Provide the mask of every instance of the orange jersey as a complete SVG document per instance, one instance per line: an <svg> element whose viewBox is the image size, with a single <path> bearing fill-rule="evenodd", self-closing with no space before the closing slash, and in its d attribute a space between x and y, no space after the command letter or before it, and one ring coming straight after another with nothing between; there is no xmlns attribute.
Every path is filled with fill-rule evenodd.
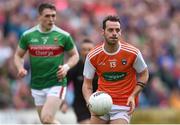
<svg viewBox="0 0 180 125"><path fill-rule="evenodd" d="M133 91L135 87L137 82L136 79L136 70L134 67L135 62L137 59L137 57L140 52L138 49L127 43L120 43L120 46L117 52L113 53L107 53L104 49L104 44L98 46L93 49L88 55L86 60L84 72L84 76L88 78L89 77L88 74L90 74L92 69L96 72L99 78L98 81L98 91L104 91L111 95L111 96L113 100L113 104L126 106L127 100L130 95ZM91 67L93 68L88 68L87 69L88 62ZM143 64L143 70L146 66L146 64ZM141 57L142 63L144 63L144 61ZM136 102L137 104L137 100L136 98ZM87 73L89 71L90 73Z"/></svg>

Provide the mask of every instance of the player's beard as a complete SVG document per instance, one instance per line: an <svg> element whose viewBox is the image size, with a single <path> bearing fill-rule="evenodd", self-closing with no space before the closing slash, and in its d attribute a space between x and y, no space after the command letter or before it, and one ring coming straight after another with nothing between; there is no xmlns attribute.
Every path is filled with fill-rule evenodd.
<svg viewBox="0 0 180 125"><path fill-rule="evenodd" d="M117 38L106 38L105 36L105 39L108 45L112 46L113 44L113 46L117 44L118 44L119 39Z"/></svg>

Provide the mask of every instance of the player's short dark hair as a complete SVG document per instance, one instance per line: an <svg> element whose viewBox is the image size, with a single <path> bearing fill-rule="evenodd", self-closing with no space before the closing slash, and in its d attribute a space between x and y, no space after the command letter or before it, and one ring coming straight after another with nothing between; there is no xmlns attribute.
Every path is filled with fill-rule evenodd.
<svg viewBox="0 0 180 125"><path fill-rule="evenodd" d="M56 8L53 4L49 3L43 3L41 4L40 4L38 8L39 14L43 14L42 13L44 9L48 9L55 10L56 12Z"/></svg>
<svg viewBox="0 0 180 125"><path fill-rule="evenodd" d="M102 27L105 31L106 25L107 20L108 21L119 22L120 24L120 20L118 16L112 15L108 15L110 16L105 17L103 21L103 26Z"/></svg>

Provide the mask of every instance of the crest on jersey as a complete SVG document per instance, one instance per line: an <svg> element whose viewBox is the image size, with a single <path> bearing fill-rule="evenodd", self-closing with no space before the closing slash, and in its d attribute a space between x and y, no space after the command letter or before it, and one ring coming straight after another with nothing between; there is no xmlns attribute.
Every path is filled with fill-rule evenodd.
<svg viewBox="0 0 180 125"><path fill-rule="evenodd" d="M58 42L58 38L56 37L54 37L54 43L57 44Z"/></svg>
<svg viewBox="0 0 180 125"><path fill-rule="evenodd" d="M46 44L49 37L41 37L42 41L43 39L43 44Z"/></svg>
<svg viewBox="0 0 180 125"><path fill-rule="evenodd" d="M126 65L127 64L127 60L126 59L122 59L121 61L123 65Z"/></svg>

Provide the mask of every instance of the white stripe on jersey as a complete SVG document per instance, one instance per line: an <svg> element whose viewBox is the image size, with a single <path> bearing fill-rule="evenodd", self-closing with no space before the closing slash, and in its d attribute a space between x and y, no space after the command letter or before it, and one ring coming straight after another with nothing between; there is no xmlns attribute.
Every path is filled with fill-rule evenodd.
<svg viewBox="0 0 180 125"><path fill-rule="evenodd" d="M138 52L138 49L130 45L122 44L120 44L124 47L126 47L130 49L134 49L133 50Z"/></svg>
<svg viewBox="0 0 180 125"><path fill-rule="evenodd" d="M89 60L104 50L101 48L99 50L94 53L90 56L88 56L89 58Z"/></svg>
<svg viewBox="0 0 180 125"><path fill-rule="evenodd" d="M88 57L91 58L91 56L92 56L102 49L102 46L100 46L96 48L88 54Z"/></svg>
<svg viewBox="0 0 180 125"><path fill-rule="evenodd" d="M122 45L122 48L132 51L136 53L136 56L138 54L139 50L131 46L128 46Z"/></svg>
<svg viewBox="0 0 180 125"><path fill-rule="evenodd" d="M132 53L136 55L137 55L139 54L131 50L129 50L126 48L121 47L121 49Z"/></svg>

